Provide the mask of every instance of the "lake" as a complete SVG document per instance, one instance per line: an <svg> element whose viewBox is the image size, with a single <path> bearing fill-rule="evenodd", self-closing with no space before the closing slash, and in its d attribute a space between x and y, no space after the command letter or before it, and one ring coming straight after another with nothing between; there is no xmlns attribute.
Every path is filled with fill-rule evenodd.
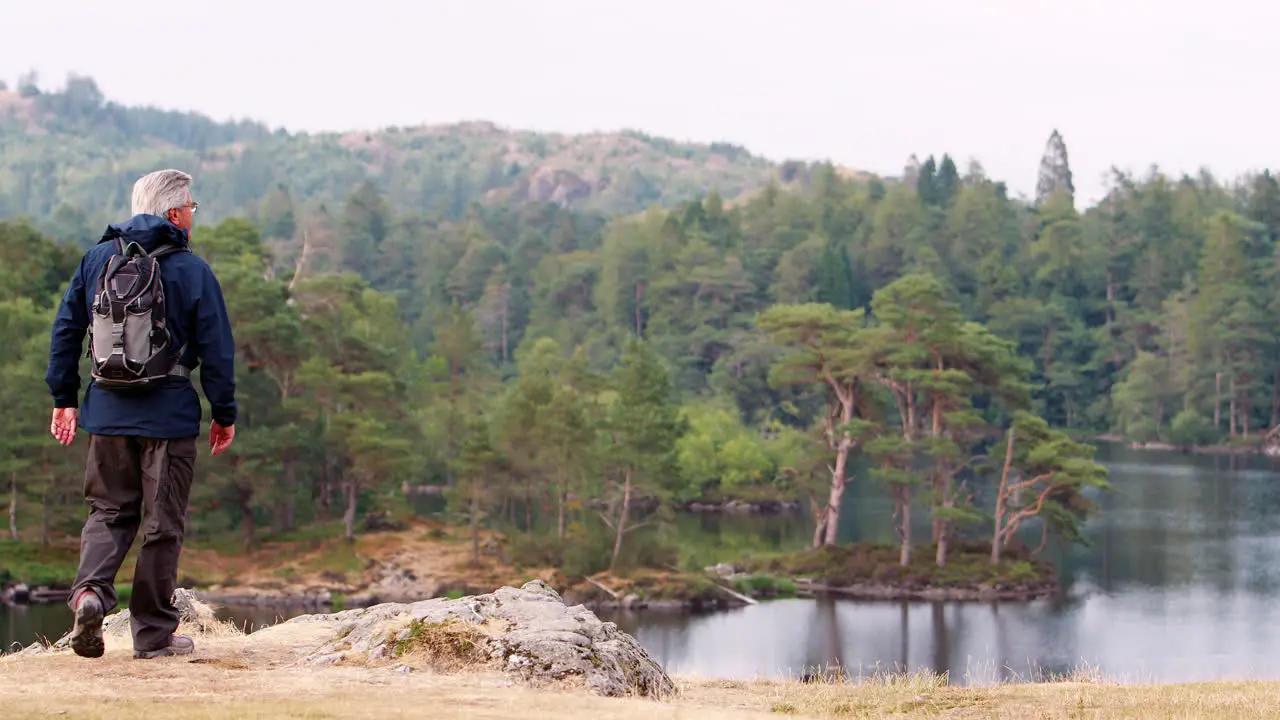
<svg viewBox="0 0 1280 720"><path fill-rule="evenodd" d="M1102 512L1085 527L1091 547L1050 548L1046 556L1058 565L1063 582L1059 597L1030 603L869 602L827 599L789 599L704 615L641 612L603 614L631 633L672 673L734 678L797 675L814 668L839 666L853 676L892 670L929 670L948 673L954 684L982 684L1009 679L1037 679L1087 668L1124 681L1180 681L1228 678L1280 678L1280 512L1280 463L1264 458L1139 451L1104 444L1097 457L1109 468L1115 491L1097 496ZM730 517L685 515L679 519L680 543L698 547L698 554L739 554L754 543L776 549L805 546L812 532L808 517ZM841 540L893 540L888 499L864 481L857 481L847 493ZM0 608L0 642L30 642L38 631L56 637L69 621L67 609L60 607ZM227 616L256 625L276 619L272 611ZM915 537L928 537L928 519L919 511ZM983 488L975 488L978 502L984 502Z"/></svg>

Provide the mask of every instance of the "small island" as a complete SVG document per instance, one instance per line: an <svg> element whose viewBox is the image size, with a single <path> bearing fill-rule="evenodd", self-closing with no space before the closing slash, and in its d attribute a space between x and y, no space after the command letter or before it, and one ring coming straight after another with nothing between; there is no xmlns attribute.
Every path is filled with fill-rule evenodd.
<svg viewBox="0 0 1280 720"><path fill-rule="evenodd" d="M899 564L899 547L887 544L865 543L843 546L826 546L779 557L745 561L735 568L742 572L790 578L797 587L816 594L824 593L859 599L899 600L1031 600L1051 596L1057 589L1057 573L1051 564L1036 559L1024 548L1010 549L996 565L990 562L990 543L970 542L953 547L949 563L941 568L935 563L931 545L919 547L906 567Z"/></svg>
<svg viewBox="0 0 1280 720"><path fill-rule="evenodd" d="M823 595L864 600L903 601L1031 601L1053 596L1059 589L1057 572L1051 564L1036 558L1024 545L1009 547L998 563L992 564L990 543L971 541L954 545L949 563L941 568L934 561L935 546L919 546L906 567L900 564L900 547L882 543L861 543L813 548L780 555L746 558L709 567L702 572L637 571L624 576L601 574L568 583L566 597L599 610L685 610L704 611L734 607L772 598Z"/></svg>

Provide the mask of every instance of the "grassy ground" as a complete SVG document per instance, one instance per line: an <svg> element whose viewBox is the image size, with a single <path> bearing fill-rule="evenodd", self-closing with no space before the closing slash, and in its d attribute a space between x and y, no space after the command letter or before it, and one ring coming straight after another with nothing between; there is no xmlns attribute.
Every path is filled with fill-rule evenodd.
<svg viewBox="0 0 1280 720"><path fill-rule="evenodd" d="M1275 717L1279 683L1229 682L1183 685L1120 685L1088 680L975 688L948 687L942 679L931 675L895 676L855 683L744 682L677 677L680 695L660 701L600 698L572 688L533 690L493 674L438 674L425 669L403 674L388 668L348 667L290 667L289 657L256 651L234 638L203 640L194 657L135 662L124 648L112 648L102 660L84 660L71 655L0 659L0 703L6 719L57 717L79 719L162 716L198 720L293 718L373 719L423 717L424 707L432 718L616 718L620 720L755 718L784 716L802 718L990 718L1029 719L1128 718L1134 720L1201 718L1229 720Z"/></svg>

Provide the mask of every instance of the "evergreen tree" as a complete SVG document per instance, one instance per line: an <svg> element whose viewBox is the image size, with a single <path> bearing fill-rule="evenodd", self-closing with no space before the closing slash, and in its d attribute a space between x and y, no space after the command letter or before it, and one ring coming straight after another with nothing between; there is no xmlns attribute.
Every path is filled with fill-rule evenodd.
<svg viewBox="0 0 1280 720"><path fill-rule="evenodd" d="M960 188L961 181L954 161L949 155L944 154L934 181L934 202L941 206L949 206Z"/></svg>
<svg viewBox="0 0 1280 720"><path fill-rule="evenodd" d="M641 526L631 521L632 504L638 495L665 499L678 474L676 444L687 429L674 402L670 380L657 355L643 341L632 339L618 364L611 383L616 394L609 408L607 425L611 447L606 460L614 486L612 512L605 518L615 536L609 569L616 569L626 535Z"/></svg>
<svg viewBox="0 0 1280 720"><path fill-rule="evenodd" d="M1039 204L1057 193L1064 191L1069 198L1074 199L1074 187L1069 162L1066 144L1058 130L1054 128L1047 142L1041 159L1036 190L1036 202Z"/></svg>
<svg viewBox="0 0 1280 720"><path fill-rule="evenodd" d="M382 244L389 232L392 224L390 207L386 200L368 180L358 186L347 199L341 222L341 256L344 267L367 278Z"/></svg>
<svg viewBox="0 0 1280 720"><path fill-rule="evenodd" d="M770 384L776 387L795 386L817 388L827 403L819 416L823 435L835 459L831 466L828 498L825 504L811 498L817 514L813 546L832 545L837 542L843 495L850 473L849 457L856 447L868 438L875 424L865 418L870 413L868 368L861 350L860 334L863 323L862 310L842 311L823 304L775 305L758 317L757 324L773 344L786 350L770 370Z"/></svg>
<svg viewBox="0 0 1280 720"><path fill-rule="evenodd" d="M816 298L819 302L826 302L840 309L852 309L857 303L857 295L854 288L853 271L846 248L828 240L823 247L823 252L818 267L818 283Z"/></svg>
<svg viewBox="0 0 1280 720"><path fill-rule="evenodd" d="M922 203L926 205L938 205L940 200L937 178L937 165L934 158L931 154L921 165L915 186L916 193Z"/></svg>

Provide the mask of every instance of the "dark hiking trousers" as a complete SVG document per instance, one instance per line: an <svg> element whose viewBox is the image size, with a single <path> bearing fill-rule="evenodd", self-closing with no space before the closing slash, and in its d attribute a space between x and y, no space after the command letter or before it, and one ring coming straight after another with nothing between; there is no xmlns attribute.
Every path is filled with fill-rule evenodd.
<svg viewBox="0 0 1280 720"><path fill-rule="evenodd" d="M125 436L91 435L85 475L85 496L90 506L90 515L82 531L79 569L69 604L73 606L82 589L91 589L100 598L105 613L115 608L118 601L114 585L116 575L141 525L144 536L135 567L130 611L134 650L149 651L166 647L179 622L179 614L172 600L186 524L187 505L194 473L196 438L162 440Z"/></svg>

